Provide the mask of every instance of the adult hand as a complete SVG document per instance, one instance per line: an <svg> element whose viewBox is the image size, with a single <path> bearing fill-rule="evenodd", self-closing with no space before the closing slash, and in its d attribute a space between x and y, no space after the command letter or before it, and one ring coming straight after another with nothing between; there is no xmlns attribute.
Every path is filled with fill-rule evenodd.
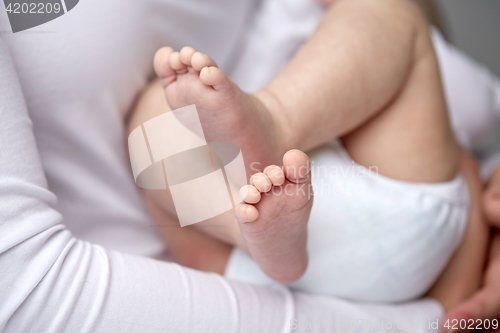
<svg viewBox="0 0 500 333"><path fill-rule="evenodd" d="M479 329L496 328L494 332L500 332L500 233L497 232L493 237L492 244L484 278L484 283L480 290L470 298L453 309L447 314L444 320L444 324L449 323L449 327L443 328L451 330L454 324L459 323L454 327L461 331L466 331L460 328L460 321L462 320L462 327L473 327ZM466 321L467 325L464 325Z"/></svg>
<svg viewBox="0 0 500 333"><path fill-rule="evenodd" d="M461 161L461 172L468 184L470 195L470 207L467 227L461 242L455 253L442 273L426 296L433 298L439 302L443 307L444 311L451 314L455 313L454 309L459 307L481 288L484 275L484 268L488 251L488 245L490 238L490 228L485 221L483 211L482 200L484 185L479 173L479 164L466 152L462 150ZM446 317L445 320L440 322L442 328L445 332L450 321ZM461 326L464 327L463 321ZM455 328L459 326L455 324Z"/></svg>
<svg viewBox="0 0 500 333"><path fill-rule="evenodd" d="M458 331L465 331L459 327L462 320L462 327L468 327L472 323L471 327L484 329L488 328L488 320L491 326L496 332L500 332L500 234L496 229L500 229L500 168L496 168L492 173L482 195L482 205L483 216L490 224L493 229L493 236L489 256L486 267L481 288L471 297L449 311L444 320L443 324L447 326L442 328L451 330L455 323Z"/></svg>
<svg viewBox="0 0 500 333"><path fill-rule="evenodd" d="M444 322L446 325L447 319L452 328L452 323L456 323L465 320L470 323L474 322L478 328L484 328L489 326L484 321L488 319L491 323L495 318L498 325L495 331L500 333L500 231L500 191L500 167L492 171L482 196L482 206L483 216L489 223L493 229L493 234L490 252L485 271L482 287L474 295L464 302L453 308L447 315Z"/></svg>

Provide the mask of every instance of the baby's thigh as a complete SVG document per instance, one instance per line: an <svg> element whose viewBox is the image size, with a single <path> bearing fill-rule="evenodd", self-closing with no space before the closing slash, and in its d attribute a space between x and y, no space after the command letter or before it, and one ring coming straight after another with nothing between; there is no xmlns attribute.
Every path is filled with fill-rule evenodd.
<svg viewBox="0 0 500 333"><path fill-rule="evenodd" d="M433 183L451 180L457 173L459 166L459 150L451 128L439 72L439 67L430 36L425 26L424 30L414 42L419 45L420 53L416 57L408 76L400 85L400 89L393 97L377 114L362 125L349 133L342 138L346 149L355 161L365 166L378 166L380 173L393 179L416 182L426 182Z"/></svg>

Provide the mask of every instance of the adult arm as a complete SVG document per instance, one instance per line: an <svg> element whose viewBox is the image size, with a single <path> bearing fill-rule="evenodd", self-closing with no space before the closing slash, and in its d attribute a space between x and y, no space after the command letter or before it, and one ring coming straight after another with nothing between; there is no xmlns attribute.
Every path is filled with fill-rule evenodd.
<svg viewBox="0 0 500 333"><path fill-rule="evenodd" d="M469 324L474 321L474 327L478 326L482 328L499 326L492 326L492 320L497 320L496 323L500 323L500 235L497 231L492 240L490 255L484 278L484 283L480 290L474 294L471 298L467 300L453 309L447 314L445 319L452 323L456 320L460 323L460 321L464 321ZM494 331L500 333L500 329Z"/></svg>

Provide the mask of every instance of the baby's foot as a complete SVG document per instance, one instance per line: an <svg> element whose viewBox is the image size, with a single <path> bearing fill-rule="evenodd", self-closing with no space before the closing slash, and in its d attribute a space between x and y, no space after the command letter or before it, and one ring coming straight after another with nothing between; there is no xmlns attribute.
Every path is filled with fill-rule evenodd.
<svg viewBox="0 0 500 333"><path fill-rule="evenodd" d="M155 57L155 69L163 85L169 105L173 109L195 104L197 108L200 119L207 141L219 141L236 143L241 147L248 172L253 162L259 162L263 166L275 161L277 149L277 136L276 123L268 110L259 99L240 90L215 63L211 58L189 47L185 47L179 52L175 52L170 48L163 48L158 51ZM256 166L259 170L259 165L254 165L254 172Z"/></svg>
<svg viewBox="0 0 500 333"><path fill-rule="evenodd" d="M267 167L263 173L255 173L250 180L251 185L244 186L240 191L240 195L245 202L236 206L235 213L238 222L249 253L267 275L277 281L284 283L290 283L300 278L306 270L308 261L307 250L307 225L312 205L312 190L310 172L310 161L306 154L298 150L290 150L283 156L283 169L274 165Z"/></svg>
<svg viewBox="0 0 500 333"><path fill-rule="evenodd" d="M494 226L500 228L500 168L493 172L483 195L483 206L486 219Z"/></svg>

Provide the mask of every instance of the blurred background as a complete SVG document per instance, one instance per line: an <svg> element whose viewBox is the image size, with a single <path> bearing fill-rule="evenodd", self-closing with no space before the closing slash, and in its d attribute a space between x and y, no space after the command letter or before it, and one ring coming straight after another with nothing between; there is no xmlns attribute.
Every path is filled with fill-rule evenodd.
<svg viewBox="0 0 500 333"><path fill-rule="evenodd" d="M425 12L429 21L440 29L447 40L476 60L485 65L500 78L500 0L414 0L421 5ZM493 150L500 151L500 124L499 122L494 138L486 145L485 149L489 151Z"/></svg>
<svg viewBox="0 0 500 333"><path fill-rule="evenodd" d="M485 64L498 76L500 75L500 1L496 0L429 0L435 8L437 18L441 21L441 25L448 40L470 55L477 60Z"/></svg>

